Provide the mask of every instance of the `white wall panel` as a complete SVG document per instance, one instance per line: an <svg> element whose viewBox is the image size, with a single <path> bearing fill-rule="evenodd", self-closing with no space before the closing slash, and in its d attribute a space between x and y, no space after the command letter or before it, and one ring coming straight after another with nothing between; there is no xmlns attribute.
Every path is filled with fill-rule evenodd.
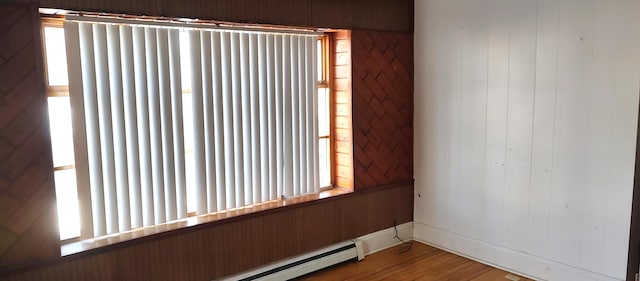
<svg viewBox="0 0 640 281"><path fill-rule="evenodd" d="M476 25L469 25L465 24L461 26L461 61L463 66L461 70L461 84L460 133L460 174L465 176L460 177L459 190L459 204L466 207L460 208L459 219L460 217L459 227L460 231L464 231L473 238L480 239L482 235L484 201L476 199L483 195L484 168L485 156L485 136L487 92L488 39L486 35L485 23L478 20L487 16L489 12L484 4L479 1L467 1L468 8L464 11L463 21L480 22Z"/></svg>
<svg viewBox="0 0 640 281"><path fill-rule="evenodd" d="M640 1L574 0L511 1L507 0L416 0L415 5L415 161L416 193L414 219L418 228L437 230L439 234L437 241L416 231L416 238L436 245L463 238L506 253L516 253L521 261L513 270L546 279L591 273L612 279L624 279L627 253L633 175L640 74ZM477 259L509 268L508 257L487 254ZM550 267L526 267L526 256L533 262L544 260ZM456 247L457 252L473 257L475 248ZM554 268L563 270L562 274L553 273Z"/></svg>
<svg viewBox="0 0 640 281"><path fill-rule="evenodd" d="M592 19L588 17L593 14L592 7L578 4L578 0L559 2L558 47L557 78L554 151L553 165L551 210L552 216L549 237L549 258L564 263L576 265L581 256L580 240L583 217L587 161L594 161L586 158L587 146L587 131L588 125L585 119L588 115L588 92L591 81L592 59L589 54L592 44Z"/></svg>
<svg viewBox="0 0 640 281"><path fill-rule="evenodd" d="M632 189L628 187L633 185L634 155L635 147L638 100L637 92L639 87L640 57L640 23L640 1L622 1L616 2L616 36L614 58L615 56L614 88L611 93L612 104L610 128L611 142L609 146L609 171L608 184L605 188L608 196L602 200L607 200L606 207L603 211L606 217L604 245L604 272L612 275L624 271L626 267L626 255L622 256L619 252L626 252L628 247L627 243L629 236L628 228L630 223L629 215L631 203ZM602 1L604 5L610 2Z"/></svg>
<svg viewBox="0 0 640 281"><path fill-rule="evenodd" d="M550 218L549 214L553 164L553 155L555 127L556 92L557 63L558 53L557 49L558 39L558 6L556 0L544 0L539 2L537 26L535 94L533 118L531 173L528 222L527 227L529 235L533 237L544 237L548 236ZM530 239L527 244L526 250L530 253L537 256L548 256L548 244L546 239Z"/></svg>
<svg viewBox="0 0 640 281"><path fill-rule="evenodd" d="M582 267L589 268L600 272L604 270L604 234L606 219L605 212L607 201L600 198L607 198L607 191L610 162L608 157L611 140L611 135L609 131L609 119L601 116L612 116L612 95L614 87L615 68L616 22L616 7L601 1L596 1L593 7L593 42L592 75L603 79L593 79L586 94L589 112L587 119L589 126L587 130L587 150L586 155L587 159L601 159L597 161L588 161L586 169L586 183L584 187L584 220L580 231L582 235L580 243L582 250L580 263ZM626 264L626 259L621 262ZM610 93L605 95L600 93Z"/></svg>
<svg viewBox="0 0 640 281"><path fill-rule="evenodd" d="M501 244L503 240L504 210L505 169L507 129L509 63L510 29L509 0L490 0L487 4L492 11L486 20L487 34L488 40L486 117L485 124L486 135L485 144L485 160L483 190L483 196L477 199L484 202L483 219L483 233L482 240L497 244Z"/></svg>
<svg viewBox="0 0 640 281"><path fill-rule="evenodd" d="M531 159L532 131L536 66L536 29L537 4L535 1L519 0L508 2L510 19L508 98L505 172L504 207L505 222L504 227L504 245L515 250L525 250L527 243L527 226L529 206Z"/></svg>
<svg viewBox="0 0 640 281"><path fill-rule="evenodd" d="M440 113L437 107L431 107L430 102L438 103L438 95L441 85L438 81L440 76L442 63L439 55L443 46L440 39L442 18L436 11L441 10L442 2L417 1L415 10L420 9L423 13L421 18L416 18L415 25L416 30L420 29L423 36L430 38L429 48L426 47L425 41L414 40L415 48L423 51L415 54L415 61L421 61L420 65L415 63L415 73L421 73L429 83L415 83L414 88L415 93L421 93L414 96L414 120L421 120L422 129L431 133L429 137L425 134L419 135L414 133L414 142L424 144L420 146L414 146L414 155L419 155L423 157L414 157L414 166L423 168L424 177L422 183L432 188L415 189L416 193L414 208L416 214L420 214L423 221L435 225L442 225L438 218L442 216L433 210L445 208L437 199L440 195L443 184L438 176L444 169L439 165L432 165L434 159L442 159L441 150L427 148L444 146L438 132L440 127L438 123L445 123L440 120ZM420 108L428 110L416 110Z"/></svg>

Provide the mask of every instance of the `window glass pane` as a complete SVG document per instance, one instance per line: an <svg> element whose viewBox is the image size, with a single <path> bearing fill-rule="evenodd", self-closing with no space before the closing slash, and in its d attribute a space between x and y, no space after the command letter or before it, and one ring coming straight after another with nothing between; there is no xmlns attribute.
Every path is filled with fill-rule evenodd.
<svg viewBox="0 0 640 281"><path fill-rule="evenodd" d="M323 54L324 56L322 45L322 40L317 40L317 70L318 76L317 80L319 81L323 81Z"/></svg>
<svg viewBox="0 0 640 281"><path fill-rule="evenodd" d="M78 201L75 169L68 169L54 172L55 185L57 205L60 239L63 240L80 236L79 204Z"/></svg>
<svg viewBox="0 0 640 281"><path fill-rule="evenodd" d="M318 91L318 132L319 136L329 136L330 126L329 103L329 89L325 88L319 88Z"/></svg>
<svg viewBox="0 0 640 281"><path fill-rule="evenodd" d="M51 140L53 156L53 161L54 167L66 166L67 165L74 165L74 154L72 129L71 120L71 112L70 108L69 97L48 97L48 105L50 126Z"/></svg>
<svg viewBox="0 0 640 281"><path fill-rule="evenodd" d="M320 187L326 187L331 185L331 181L330 158L330 145L329 139L325 138L321 138L323 139L319 139L319 167Z"/></svg>
<svg viewBox="0 0 640 281"><path fill-rule="evenodd" d="M64 30L60 27L44 27L45 46L48 86L63 86L68 85L67 64L65 45Z"/></svg>

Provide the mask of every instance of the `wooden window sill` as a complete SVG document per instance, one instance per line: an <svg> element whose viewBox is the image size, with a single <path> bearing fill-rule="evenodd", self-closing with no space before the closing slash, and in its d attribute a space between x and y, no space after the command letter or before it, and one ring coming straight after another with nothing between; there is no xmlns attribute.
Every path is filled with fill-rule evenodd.
<svg viewBox="0 0 640 281"><path fill-rule="evenodd" d="M346 194L353 192L352 189L338 187L316 193L283 200L275 200L267 202L215 213L200 215L170 222L158 225L140 228L115 234L72 242L65 244L61 246L61 255L62 257L100 250L112 249L112 247L123 247L128 245L135 240L159 239L169 234L196 227L218 223L269 210L275 210L291 206Z"/></svg>

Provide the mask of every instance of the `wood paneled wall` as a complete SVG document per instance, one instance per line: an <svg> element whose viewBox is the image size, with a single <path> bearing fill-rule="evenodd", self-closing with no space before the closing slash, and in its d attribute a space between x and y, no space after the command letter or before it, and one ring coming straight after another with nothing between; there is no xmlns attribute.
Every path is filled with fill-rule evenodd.
<svg viewBox="0 0 640 281"><path fill-rule="evenodd" d="M411 33L381 32L354 30L352 36L353 75L352 80L353 90L353 122L354 178L356 188L375 186L413 178L413 42Z"/></svg>
<svg viewBox="0 0 640 281"><path fill-rule="evenodd" d="M351 32L347 30L341 30L331 34L331 44L332 62L331 75L333 79L333 83L331 83L333 94L333 104L332 108L333 112L333 131L334 141L333 145L334 155L334 170L335 180L334 184L339 187L344 187L352 190L354 186L353 163L353 147L352 143L353 139L352 124L352 90L351 83L352 79L351 57Z"/></svg>
<svg viewBox="0 0 640 281"><path fill-rule="evenodd" d="M46 112L46 102L39 31L39 16L36 5L23 5L0 3L0 90L0 268L21 263L59 256L57 225L50 145Z"/></svg>
<svg viewBox="0 0 640 281"><path fill-rule="evenodd" d="M15 16L30 13L36 15L35 5L27 9L17 11L0 9L0 42L0 80L0 218L0 252L6 264L22 264L9 271L0 272L0 280L208 280L393 226L394 221L400 223L411 221L413 213L412 145L412 34L403 32L354 31L351 38L356 40L351 49L353 76L353 106L354 174L355 193L206 225L201 225L190 230L159 235L157 239L150 239L62 258L51 258L59 255L48 132L39 39L34 31L38 24L34 17L18 36L8 31L9 26L22 26ZM409 30L406 20L412 18L412 1L269 1L273 6L268 7L261 1L201 1L197 3L150 1L43 1L43 6L88 10L100 10L152 15L188 16L192 13L206 13L207 18L223 20L344 27L357 27L386 30ZM327 24L307 18L308 9L319 12ZM215 16L225 7L232 10L226 18ZM284 7L286 11L283 15L275 11ZM11 54L1 52L15 46Z"/></svg>
<svg viewBox="0 0 640 281"><path fill-rule="evenodd" d="M267 0L185 0L181 1L169 0L145 0L139 1L117 0L40 0L41 7L62 8L71 10L104 12L159 16L194 18L237 22L338 28L401 31L405 32L413 30L413 0Z"/></svg>
<svg viewBox="0 0 640 281"><path fill-rule="evenodd" d="M211 227L206 227L178 235L171 235L165 238L137 244L128 247L80 257L68 257L53 264L5 276L5 280L61 281L104 280L210 280L285 258L392 226L395 219L398 223L411 221L413 207L411 203L413 194L413 184L409 183L362 191L341 197L322 200L281 211L276 211Z"/></svg>

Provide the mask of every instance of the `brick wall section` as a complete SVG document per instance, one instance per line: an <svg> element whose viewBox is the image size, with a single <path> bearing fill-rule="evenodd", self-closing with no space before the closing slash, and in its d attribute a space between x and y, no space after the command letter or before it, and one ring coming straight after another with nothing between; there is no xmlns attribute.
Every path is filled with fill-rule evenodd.
<svg viewBox="0 0 640 281"><path fill-rule="evenodd" d="M57 222L48 123L41 57L42 59L39 32L39 17L37 5L23 5L0 3L0 71L0 269L28 261L34 262L43 259L59 256L59 243L57 231Z"/></svg>
<svg viewBox="0 0 640 281"><path fill-rule="evenodd" d="M354 179L355 189L370 187L413 179L413 38L411 33L386 32L354 30L351 34L353 69L352 85L353 121Z"/></svg>

